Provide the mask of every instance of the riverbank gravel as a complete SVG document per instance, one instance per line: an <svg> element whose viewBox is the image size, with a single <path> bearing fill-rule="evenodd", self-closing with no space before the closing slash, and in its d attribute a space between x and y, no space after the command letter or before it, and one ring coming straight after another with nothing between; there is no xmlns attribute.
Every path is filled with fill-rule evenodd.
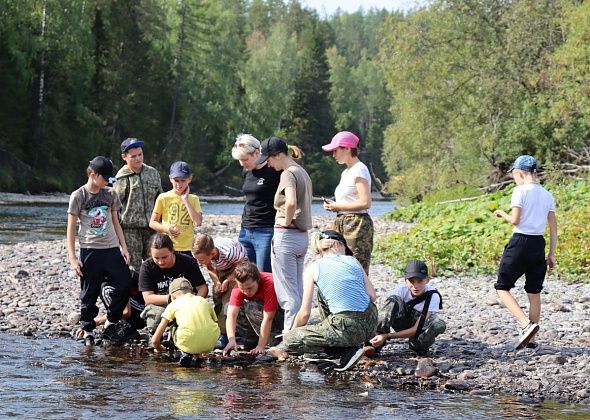
<svg viewBox="0 0 590 420"><path fill-rule="evenodd" d="M543 301L541 328L537 336L538 348L513 351L519 329L508 311L499 304L493 288L494 278L489 276L436 278L431 281L442 294L444 307L440 316L447 322L447 331L438 338L427 357L417 357L408 348L406 340L391 341L384 347L380 356L373 358L364 357L352 371L326 374L361 383L369 389L373 387L388 387L396 389L435 389L444 392L464 392L473 395L506 394L519 396L525 401L553 400L563 402L590 403L590 320L588 316L590 305L590 284L563 284L549 275L542 296ZM0 246L0 331L35 337L69 337L78 319L79 282L69 267L65 240L45 241ZM371 277L381 302L402 280L387 265L372 264ZM218 236L238 237L240 216L214 216L206 215L203 230ZM409 225L375 218L376 232L380 235L407 230ZM331 218L314 217L314 229L324 229L330 226ZM520 280L515 291L518 301L528 305ZM290 362L302 369L318 369L294 357Z"/></svg>

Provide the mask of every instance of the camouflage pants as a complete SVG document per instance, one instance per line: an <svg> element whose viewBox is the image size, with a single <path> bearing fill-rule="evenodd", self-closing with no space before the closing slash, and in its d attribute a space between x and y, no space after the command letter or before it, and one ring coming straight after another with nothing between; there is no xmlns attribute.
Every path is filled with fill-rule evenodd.
<svg viewBox="0 0 590 420"><path fill-rule="evenodd" d="M237 319L236 332L238 336L242 337L247 347L253 348L258 344L260 333L260 329L263 318L263 302L256 300L252 301L244 301ZM281 334L284 322L284 311L279 308L273 320L269 340L267 344L271 346L275 345L281 340L275 338L276 335Z"/></svg>
<svg viewBox="0 0 590 420"><path fill-rule="evenodd" d="M149 253L149 247L148 243L150 236L155 232L148 228L133 228L125 227L123 230L127 247L130 257L130 264L136 272L139 272L143 260L147 258Z"/></svg>
<svg viewBox="0 0 590 420"><path fill-rule="evenodd" d="M150 334L153 334L156 330L161 320L161 316L165 309L165 307L157 305L151 304L146 304L144 310L140 313L141 318L146 321L146 326Z"/></svg>
<svg viewBox="0 0 590 420"><path fill-rule="evenodd" d="M350 347L362 344L374 336L378 320L378 312L376 307L372 302L364 312L343 312L336 314L331 314L318 292L318 307L322 321L317 324L298 327L285 333L283 337L283 346L290 351L301 353L322 353L325 348L344 347Z"/></svg>
<svg viewBox="0 0 590 420"><path fill-rule="evenodd" d="M399 331L413 327L422 313L409 306L398 296L392 296L386 300L384 304L379 309L379 322L377 328L377 333L388 333L392 330ZM409 338L409 346L412 350L423 351L428 350L435 340L435 337L447 330L445 322L432 313L431 315L424 323L422 333L417 337Z"/></svg>
<svg viewBox="0 0 590 420"><path fill-rule="evenodd" d="M370 216L365 213L353 213L351 214L342 214L338 215L333 224L334 229L342 234L346 240L348 246L352 251L355 258L359 261L365 272L368 276L369 271L373 242L374 231L373 222Z"/></svg>

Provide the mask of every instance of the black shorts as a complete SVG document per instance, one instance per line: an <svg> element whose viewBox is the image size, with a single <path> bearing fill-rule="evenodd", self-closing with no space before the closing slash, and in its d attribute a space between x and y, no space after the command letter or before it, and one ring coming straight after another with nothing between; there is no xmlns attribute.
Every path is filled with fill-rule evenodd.
<svg viewBox="0 0 590 420"><path fill-rule="evenodd" d="M545 240L543 236L539 235L528 235L515 233L505 247L501 258L497 281L494 286L496 290L509 290L514 287L517 280L524 274L525 276L525 284L524 288L527 293L536 294L541 292L547 268L545 253Z"/></svg>

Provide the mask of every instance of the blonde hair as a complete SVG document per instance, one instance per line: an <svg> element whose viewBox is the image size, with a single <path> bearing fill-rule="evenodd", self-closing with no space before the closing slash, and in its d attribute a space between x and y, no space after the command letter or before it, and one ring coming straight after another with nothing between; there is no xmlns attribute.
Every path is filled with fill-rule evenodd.
<svg viewBox="0 0 590 420"><path fill-rule="evenodd" d="M198 234L195 238L192 245L192 254L194 255L203 254L201 253L210 254L215 247L213 239L210 235L206 234Z"/></svg>
<svg viewBox="0 0 590 420"><path fill-rule="evenodd" d="M260 149L261 146L260 141L253 136L249 134L239 134L232 148L232 155L233 159L238 160L245 158L247 154L251 154Z"/></svg>
<svg viewBox="0 0 590 420"><path fill-rule="evenodd" d="M328 250L336 247L340 242L334 239L321 239L321 235L320 232L312 232L310 239L310 245L313 252L317 255L321 255Z"/></svg>
<svg viewBox="0 0 590 420"><path fill-rule="evenodd" d="M304 154L302 150L297 146L293 145L287 145L289 151L292 158L299 160Z"/></svg>

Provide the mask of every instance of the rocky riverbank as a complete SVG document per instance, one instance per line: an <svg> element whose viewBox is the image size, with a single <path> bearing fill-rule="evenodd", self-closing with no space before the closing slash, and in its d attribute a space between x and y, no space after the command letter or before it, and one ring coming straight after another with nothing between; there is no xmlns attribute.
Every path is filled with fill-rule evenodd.
<svg viewBox="0 0 590 420"><path fill-rule="evenodd" d="M518 329L506 309L500 306L495 296L492 277L452 278L432 279L444 298L442 316L447 323L447 331L440 336L427 357L418 358L408 349L406 340L388 343L379 358L363 358L356 368L348 372L327 374L363 382L368 387L381 386L399 389L435 389L452 392L467 392L474 395L501 393L520 396L534 401L548 399L566 402L590 403L590 322L587 314L590 307L590 284L567 285L549 277L542 298L543 303L542 324L537 340L540 345L537 349L512 350ZM47 241L14 245L0 245L0 331L32 336L69 337L78 317L79 282L68 267L65 240ZM239 216L207 216L203 230L215 235L236 236L239 229ZM386 265L374 264L371 269L371 277L381 301L400 280ZM379 235L405 230L409 226L376 218L376 231ZM328 228L330 218L319 217L314 219L314 229ZM303 369L317 369L297 358L289 361ZM520 302L527 302L523 291L518 289L517 296Z"/></svg>

